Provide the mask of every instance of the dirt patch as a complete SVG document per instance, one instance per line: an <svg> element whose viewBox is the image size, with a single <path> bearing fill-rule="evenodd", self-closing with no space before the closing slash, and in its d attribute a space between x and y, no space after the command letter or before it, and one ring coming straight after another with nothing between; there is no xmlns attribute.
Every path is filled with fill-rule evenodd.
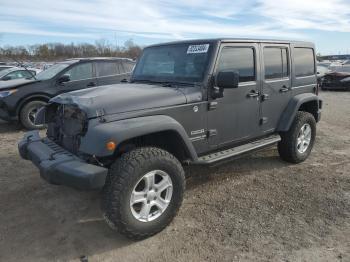
<svg viewBox="0 0 350 262"><path fill-rule="evenodd" d="M320 94L324 101L324 111L318 130L316 145L309 159L300 165L291 165L280 160L274 147L214 168L187 168L187 189L183 205L173 223L158 235L140 242L133 242L112 231L105 225L99 210L100 193L78 191L65 187L49 185L39 178L38 170L29 162L20 159L17 152L17 142L24 132L19 126L0 122L0 261L25 261L72 260L79 261L80 256L86 255L90 261L255 261L350 261L350 92L324 92Z"/></svg>

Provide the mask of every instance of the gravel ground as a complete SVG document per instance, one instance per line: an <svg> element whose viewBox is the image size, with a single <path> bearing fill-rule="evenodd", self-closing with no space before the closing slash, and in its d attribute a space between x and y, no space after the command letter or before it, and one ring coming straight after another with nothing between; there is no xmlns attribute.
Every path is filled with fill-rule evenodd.
<svg viewBox="0 0 350 262"><path fill-rule="evenodd" d="M324 101L324 109L322 120L319 124L316 144L312 153L308 160L298 165L292 165L281 161L274 147L214 168L189 168L187 186L184 202L177 217L164 231L153 237L143 241L133 242L110 230L101 217L98 192L82 192L60 186L49 185L40 179L37 169L29 162L21 159L17 152L16 144L24 132L17 126L0 122L0 261L79 261L81 256L86 256L91 261L272 261L350 261L350 92L324 92L320 94Z"/></svg>

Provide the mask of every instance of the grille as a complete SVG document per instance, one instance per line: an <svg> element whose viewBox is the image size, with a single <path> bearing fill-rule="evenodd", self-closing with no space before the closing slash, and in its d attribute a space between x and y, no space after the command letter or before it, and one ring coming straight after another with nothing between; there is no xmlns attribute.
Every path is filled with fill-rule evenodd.
<svg viewBox="0 0 350 262"><path fill-rule="evenodd" d="M68 105L58 105L54 115L53 121L49 123L48 130L48 137L56 143L61 146L65 149L74 154L78 151L80 144L80 137L84 135L86 131L86 118L85 113L76 106Z"/></svg>

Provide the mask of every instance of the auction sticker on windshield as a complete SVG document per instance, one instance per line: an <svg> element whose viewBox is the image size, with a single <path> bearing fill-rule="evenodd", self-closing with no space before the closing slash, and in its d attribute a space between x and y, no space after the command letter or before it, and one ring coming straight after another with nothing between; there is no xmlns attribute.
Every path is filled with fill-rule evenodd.
<svg viewBox="0 0 350 262"><path fill-rule="evenodd" d="M209 44L202 44L198 45L191 45L188 47L187 54L203 53L207 53L209 48Z"/></svg>

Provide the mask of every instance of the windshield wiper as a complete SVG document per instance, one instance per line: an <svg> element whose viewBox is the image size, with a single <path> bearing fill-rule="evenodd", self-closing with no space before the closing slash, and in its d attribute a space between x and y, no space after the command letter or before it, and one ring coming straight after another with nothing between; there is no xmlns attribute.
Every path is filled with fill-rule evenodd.
<svg viewBox="0 0 350 262"><path fill-rule="evenodd" d="M170 87L185 86L194 86L194 83L182 82L162 82L162 86L166 87Z"/></svg>
<svg viewBox="0 0 350 262"><path fill-rule="evenodd" d="M162 82L145 79L141 79L143 80L133 80L132 83L138 83L136 82L145 83L150 83L154 84L154 83L158 84L162 84Z"/></svg>
<svg viewBox="0 0 350 262"><path fill-rule="evenodd" d="M133 80L133 82L149 83L152 84L159 84L163 86L164 87L169 87L186 86L194 86L194 83L183 82L169 81L157 81L145 79L141 80Z"/></svg>

